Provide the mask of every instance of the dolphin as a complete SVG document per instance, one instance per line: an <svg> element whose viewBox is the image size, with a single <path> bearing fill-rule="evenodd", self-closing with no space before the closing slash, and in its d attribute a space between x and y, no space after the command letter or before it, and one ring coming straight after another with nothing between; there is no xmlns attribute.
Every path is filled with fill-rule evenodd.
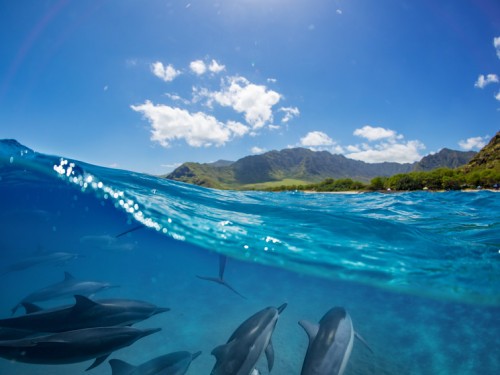
<svg viewBox="0 0 500 375"><path fill-rule="evenodd" d="M184 375L187 371L192 361L200 355L201 351L192 354L186 351L179 351L157 357L138 366L134 366L124 361L115 359L110 360L109 363L112 369L112 375Z"/></svg>
<svg viewBox="0 0 500 375"><path fill-rule="evenodd" d="M71 306L65 306L45 310L31 303L21 303L26 309L27 315L6 319L0 319L0 327L22 330L26 330L38 332L62 332L85 328L119 326L131 325L157 314L169 311L169 308L161 308L149 303L140 301L123 299L105 299L93 301L83 296L75 295L75 304Z"/></svg>
<svg viewBox="0 0 500 375"><path fill-rule="evenodd" d="M38 332L36 332L25 330L10 328L4 328L0 327L0 341L5 340L14 340L23 338L35 335Z"/></svg>
<svg viewBox="0 0 500 375"><path fill-rule="evenodd" d="M309 336L309 344L303 364L302 368L301 375L341 375L343 374L352 350L354 335L359 339L372 351L364 339L354 331L350 316L344 308L340 307L334 307L327 312L322 318L318 325L304 320L299 321L299 325L301 325Z"/></svg>
<svg viewBox="0 0 500 375"><path fill-rule="evenodd" d="M245 299L247 298L238 292L224 280L223 279L225 268L227 261L227 256L223 255L219 255L219 277L217 278L200 276L196 275L198 278L215 282L225 286L235 293L236 294Z"/></svg>
<svg viewBox="0 0 500 375"><path fill-rule="evenodd" d="M226 344L217 347L210 353L216 357L216 363L211 372L211 375L249 375L255 373L255 366L263 352L265 352L270 372L274 363L274 351L271 340L271 337L277 322L279 315L287 305L286 303L277 308L273 307L268 307L258 312L249 318L236 329L229 339Z"/></svg>
<svg viewBox="0 0 500 375"><path fill-rule="evenodd" d="M151 329L139 329L128 327L98 327L29 338L16 340L0 341L0 357L14 361L37 364L68 364L86 361L95 358L94 362L87 370L94 368L103 362L113 351L129 346L139 339L161 330L161 328Z"/></svg>
<svg viewBox="0 0 500 375"><path fill-rule="evenodd" d="M54 252L50 253L41 253L41 254L26 258L19 262L10 265L2 270L0 276L6 275L11 272L21 271L32 267L44 264L47 265L64 265L70 261L77 258L82 257L82 255L78 254L69 253L63 252Z"/></svg>
<svg viewBox="0 0 500 375"><path fill-rule="evenodd" d="M56 299L64 298L75 295L91 296L100 291L113 287L118 287L106 282L86 281L77 280L69 273L65 271L65 277L63 281L46 287L32 293L27 296L12 309L12 316L23 303L31 303Z"/></svg>

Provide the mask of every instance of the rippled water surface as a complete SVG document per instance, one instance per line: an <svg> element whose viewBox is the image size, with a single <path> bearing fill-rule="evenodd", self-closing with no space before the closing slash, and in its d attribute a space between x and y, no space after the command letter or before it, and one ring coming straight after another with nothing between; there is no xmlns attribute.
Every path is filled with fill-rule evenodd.
<svg viewBox="0 0 500 375"><path fill-rule="evenodd" d="M159 328L163 330L109 356L138 364L160 355L179 350L202 351L186 374L209 374L216 360L209 352L225 342L242 321L265 307L289 303L277 324L273 339L276 359L272 374L299 374L307 346L307 336L297 323L301 319L317 321L333 306L344 306L352 317L354 327L371 344L372 354L357 340L345 374L500 374L500 360L494 349L500 347L499 302L500 194L486 191L470 192L379 194L327 194L236 192L207 189L136 173L99 167L61 157L38 154L12 141L0 142L1 252L0 275L0 318L8 318L13 307L30 292L62 280L65 270L82 280L102 280L121 286L101 292L96 298L134 298L170 307L170 311L137 324L141 328ZM44 365L13 363L0 358L0 374L82 374L91 362L66 365ZM71 261L40 264L14 271L11 266L36 255L63 251L80 255ZM220 253L229 257L224 278L242 297L222 285L199 279L196 275L217 277ZM90 371L96 374L112 374L107 362ZM40 302L44 307L73 303L71 299ZM268 373L264 357L257 366L262 373ZM141 226L126 235L116 235Z"/></svg>

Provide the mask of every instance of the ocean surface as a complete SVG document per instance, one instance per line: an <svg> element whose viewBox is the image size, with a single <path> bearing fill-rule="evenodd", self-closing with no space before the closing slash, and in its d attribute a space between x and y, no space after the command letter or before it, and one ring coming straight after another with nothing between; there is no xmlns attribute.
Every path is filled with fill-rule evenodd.
<svg viewBox="0 0 500 375"><path fill-rule="evenodd" d="M31 292L63 280L66 271L78 279L110 282L121 287L98 292L94 298L127 298L141 300L172 309L134 325L139 328L163 328L158 332L110 355L137 365L164 354L182 350L203 353L192 362L187 374L209 374L216 361L210 351L224 343L244 320L263 308L287 303L273 334L275 361L272 375L300 374L308 343L307 335L297 322L303 318L317 323L330 308L341 305L350 313L354 328L371 346L373 353L356 339L345 374L415 375L424 374L500 374L500 194L493 192L322 194L218 191L175 182L148 175L92 165L62 157L40 154L11 140L0 141L0 319L11 317L11 309ZM0 358L0 374L83 374L92 361L62 365L25 364ZM57 252L79 255L68 261L34 264L26 268L13 266L27 259ZM238 294L222 285L196 277L218 277L220 256L228 256L224 278ZM42 308L73 304L72 298L39 302ZM108 361L88 372L95 375L112 374ZM268 373L265 355L256 366L263 375Z"/></svg>

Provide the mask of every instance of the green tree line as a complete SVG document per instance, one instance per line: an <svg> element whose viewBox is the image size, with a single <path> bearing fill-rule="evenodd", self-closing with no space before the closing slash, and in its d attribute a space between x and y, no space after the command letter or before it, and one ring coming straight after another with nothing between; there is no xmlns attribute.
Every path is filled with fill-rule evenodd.
<svg viewBox="0 0 500 375"><path fill-rule="evenodd" d="M480 187L485 188L497 188L500 183L500 173L490 169L485 170L478 172L465 173L459 169L440 168L430 172L418 172L397 174L390 177L374 177L368 185L362 183L348 178L335 180L332 178L328 178L321 182L316 184L294 185L284 185L263 189L266 191L312 191L323 192L359 190L373 191L382 190L410 191L427 189L432 190L457 190Z"/></svg>

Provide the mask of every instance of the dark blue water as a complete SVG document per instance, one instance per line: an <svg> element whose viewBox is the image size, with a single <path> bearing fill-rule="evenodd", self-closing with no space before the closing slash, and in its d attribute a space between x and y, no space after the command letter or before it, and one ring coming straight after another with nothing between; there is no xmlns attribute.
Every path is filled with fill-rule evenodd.
<svg viewBox="0 0 500 375"><path fill-rule="evenodd" d="M161 331L109 356L138 364L160 355L179 350L204 352L191 365L188 374L209 374L216 360L209 352L225 342L241 322L263 308L288 302L274 333L275 364L271 374L299 374L307 347L307 336L297 322L302 319L317 321L333 306L343 306L350 312L355 329L371 344L373 355L357 340L345 374L500 374L500 324L497 319L500 314L500 194L488 191L439 193L419 192L399 194L324 194L237 192L211 190L126 171L108 169L64 158L39 154L10 140L0 142L0 250L0 273L12 264L44 252L67 252L82 255L66 264L43 264L0 276L0 318L9 317L13 306L32 291L62 280L65 270L82 280L108 281L121 287L98 293L97 298L133 298L168 307L172 310L137 324L139 328L162 327ZM0 374L82 374L92 361L69 365L41 365L14 363L0 358ZM229 256L225 278L246 300L221 285L198 279L196 275L217 277L220 253ZM40 302L43 307L72 303L71 299ZM90 372L96 374L112 374L106 362ZM140 223L146 227L117 238L117 234L135 228ZM264 375L268 371L264 357L257 366Z"/></svg>

